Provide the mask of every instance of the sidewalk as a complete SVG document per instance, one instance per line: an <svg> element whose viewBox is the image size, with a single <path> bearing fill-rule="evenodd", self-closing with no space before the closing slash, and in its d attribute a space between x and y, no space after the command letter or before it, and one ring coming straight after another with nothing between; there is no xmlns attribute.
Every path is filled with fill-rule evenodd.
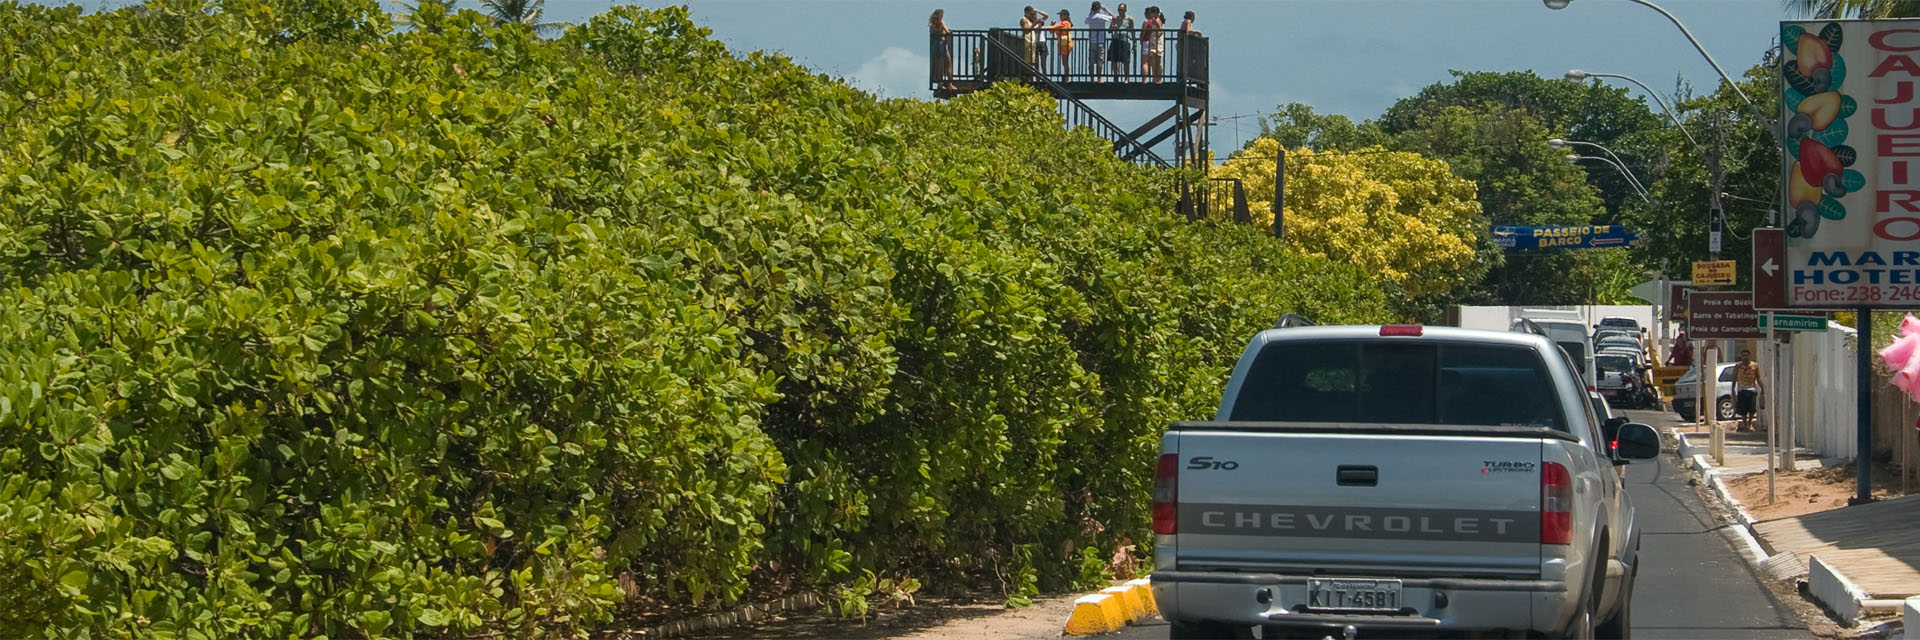
<svg viewBox="0 0 1920 640"><path fill-rule="evenodd" d="M1853 613L1857 616L1863 599L1899 599L1920 594L1920 521L1920 496L1901 497L1859 506L1833 508L1806 514L1756 521L1748 507L1735 499L1725 485L1728 479L1766 472L1765 433L1726 433L1725 465L1716 465L1711 457L1705 425L1684 425L1674 430L1682 437L1682 454L1706 463L1707 481L1716 485L1715 491L1738 515L1761 545L1761 555L1791 553L1805 566L1811 566L1815 555L1855 591ZM1815 458L1805 449L1799 449L1795 468L1802 470L1840 466L1851 461Z"/></svg>
<svg viewBox="0 0 1920 640"><path fill-rule="evenodd" d="M1714 465L1724 476L1735 476L1765 472L1767 467L1766 433L1762 431L1741 433L1728 429L1725 435L1725 465ZM1675 432L1687 437L1687 447L1681 451L1683 458L1697 454L1706 455L1712 463L1709 431L1706 425L1689 423L1674 427ZM1803 470L1835 466L1846 461L1839 459L1818 457L1816 453L1806 448L1795 448L1794 453L1794 469Z"/></svg>

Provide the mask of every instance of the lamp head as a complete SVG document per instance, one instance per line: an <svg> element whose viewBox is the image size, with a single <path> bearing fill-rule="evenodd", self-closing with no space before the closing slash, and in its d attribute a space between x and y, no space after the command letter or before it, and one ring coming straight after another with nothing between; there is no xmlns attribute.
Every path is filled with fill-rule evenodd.
<svg viewBox="0 0 1920 640"><path fill-rule="evenodd" d="M1564 80L1575 82L1585 81L1589 76L1589 74L1582 70L1574 69L1566 72L1564 76Z"/></svg>
<svg viewBox="0 0 1920 640"><path fill-rule="evenodd" d="M1564 156L1565 160L1571 163L1577 164L1581 158L1581 156L1574 154L1569 154Z"/></svg>
<svg viewBox="0 0 1920 640"><path fill-rule="evenodd" d="M1565 9L1570 4L1571 0L1543 0L1543 2L1547 8L1555 10Z"/></svg>
<svg viewBox="0 0 1920 640"><path fill-rule="evenodd" d="M1547 144L1552 148L1559 149L1567 146L1567 140L1555 138L1547 140Z"/></svg>

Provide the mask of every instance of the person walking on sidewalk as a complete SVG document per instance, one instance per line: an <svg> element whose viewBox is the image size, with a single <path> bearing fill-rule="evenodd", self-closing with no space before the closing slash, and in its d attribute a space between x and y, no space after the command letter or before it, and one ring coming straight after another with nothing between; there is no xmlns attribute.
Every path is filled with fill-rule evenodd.
<svg viewBox="0 0 1920 640"><path fill-rule="evenodd" d="M1741 350L1734 368L1735 412L1739 422L1737 431L1744 432L1753 431L1761 384L1757 364L1753 362L1751 352L1746 350Z"/></svg>

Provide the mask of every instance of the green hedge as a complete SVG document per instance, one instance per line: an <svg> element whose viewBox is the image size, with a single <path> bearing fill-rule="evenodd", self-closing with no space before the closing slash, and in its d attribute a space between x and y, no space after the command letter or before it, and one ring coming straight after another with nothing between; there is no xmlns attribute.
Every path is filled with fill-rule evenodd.
<svg viewBox="0 0 1920 640"><path fill-rule="evenodd" d="M467 14L414 16L417 28L395 32L374 0L155 0L144 7L93 14L0 0L0 586L0 634L11 636L370 636L501 631L579 635L613 618L623 602L727 602L776 579L827 585L864 570L914 576L1005 576L1009 595L1083 580L1078 561L1144 538L1149 460L1165 421L1205 415L1245 337L1288 310L1349 322L1383 317L1385 298L1363 273L1294 255L1249 229L1187 224L1166 212L1166 176L1120 162L1089 132L1064 132L1048 98L1005 88L943 104L876 99L775 56L730 54L678 10L615 9L550 41Z"/></svg>

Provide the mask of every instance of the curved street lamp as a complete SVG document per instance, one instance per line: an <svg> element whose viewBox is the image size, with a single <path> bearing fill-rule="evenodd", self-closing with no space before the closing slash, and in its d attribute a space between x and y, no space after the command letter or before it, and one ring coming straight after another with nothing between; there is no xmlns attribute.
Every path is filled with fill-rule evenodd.
<svg viewBox="0 0 1920 640"><path fill-rule="evenodd" d="M1651 206L1652 202L1650 196L1639 185L1638 181L1624 165L1615 162L1609 158L1601 156L1584 156L1576 154L1569 154L1564 157L1568 162L1577 164L1583 160L1596 160L1604 162L1614 167L1624 175L1635 189L1635 193L1645 202Z"/></svg>
<svg viewBox="0 0 1920 640"><path fill-rule="evenodd" d="M1627 0L1652 9L1660 13L1672 22L1721 77L1748 106L1752 109L1762 122L1770 122L1763 111L1748 97L1740 87L1721 67L1679 19L1663 8L1647 0ZM1542 0L1547 8L1557 10L1566 8L1573 0Z"/></svg>
<svg viewBox="0 0 1920 640"><path fill-rule="evenodd" d="M1581 141L1573 141L1555 138L1547 141L1549 146L1556 149L1561 149L1574 145L1587 146L1599 149L1608 155L1616 167L1620 169L1630 184L1645 197L1646 191L1644 184L1639 181L1635 175L1625 169L1626 163L1610 149L1597 143ZM1577 156L1569 156L1570 159Z"/></svg>
<svg viewBox="0 0 1920 640"><path fill-rule="evenodd" d="M1690 133L1671 108L1658 93L1652 90L1645 84L1632 77L1620 74L1589 72L1576 69L1567 71L1564 77L1567 81L1580 82L1590 78L1615 78L1625 80L1639 87L1646 93L1651 96L1688 140L1704 154L1706 150Z"/></svg>

